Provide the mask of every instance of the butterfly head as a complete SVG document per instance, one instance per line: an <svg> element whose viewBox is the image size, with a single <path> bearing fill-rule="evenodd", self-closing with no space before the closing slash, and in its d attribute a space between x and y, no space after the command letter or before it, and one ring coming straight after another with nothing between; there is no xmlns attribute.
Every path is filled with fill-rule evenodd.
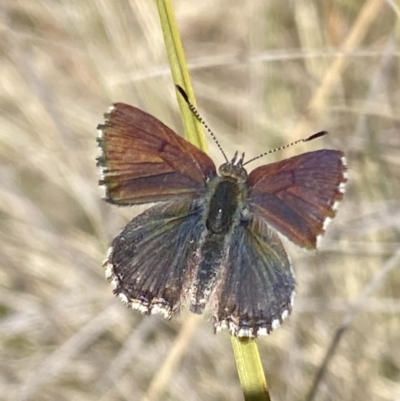
<svg viewBox="0 0 400 401"><path fill-rule="evenodd" d="M223 177L230 177L238 181L238 182L242 182L246 181L247 177L247 171L243 166L244 156L244 152L240 157L237 152L236 152L232 160L223 164L219 168L219 174Z"/></svg>

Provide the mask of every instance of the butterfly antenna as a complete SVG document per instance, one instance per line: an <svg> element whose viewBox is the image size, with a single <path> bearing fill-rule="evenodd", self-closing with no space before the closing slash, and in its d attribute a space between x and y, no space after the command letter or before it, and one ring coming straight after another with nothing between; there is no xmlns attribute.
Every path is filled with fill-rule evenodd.
<svg viewBox="0 0 400 401"><path fill-rule="evenodd" d="M247 161L243 165L243 166L248 164L254 161L267 155L287 148L297 144L299 143L306 142L316 139L323 136L327 135L329 133L326 131L321 131L319 132L314 134L306 138L301 139L285 145L272 149L257 156Z"/></svg>
<svg viewBox="0 0 400 401"><path fill-rule="evenodd" d="M187 104L190 110L196 118L203 126L212 138L221 152L227 163L228 161L227 157L215 135L203 119L200 114L196 108L191 102L188 97L187 93L185 91L181 86L177 85L176 84L176 88Z"/></svg>

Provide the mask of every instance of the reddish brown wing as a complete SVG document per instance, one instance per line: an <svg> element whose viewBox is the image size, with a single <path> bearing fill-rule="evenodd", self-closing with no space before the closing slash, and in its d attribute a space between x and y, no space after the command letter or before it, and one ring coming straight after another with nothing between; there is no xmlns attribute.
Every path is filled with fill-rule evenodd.
<svg viewBox="0 0 400 401"><path fill-rule="evenodd" d="M315 248L318 236L323 234L327 222L334 217L337 203L342 199L346 177L346 168L344 155L341 151L325 150L307 153L278 162L260 167L251 172L247 180L249 191L249 206L251 211L293 242L302 247Z"/></svg>
<svg viewBox="0 0 400 401"><path fill-rule="evenodd" d="M179 136L153 116L127 104L115 103L111 109L110 113L105 115L105 123L98 126L99 134L98 142L103 154L98 159L98 165L102 168L103 178L99 183L106 186L106 201L123 205L147 203L168 200L185 197L194 198L204 193L206 181L216 175L216 170L213 161L203 152Z"/></svg>

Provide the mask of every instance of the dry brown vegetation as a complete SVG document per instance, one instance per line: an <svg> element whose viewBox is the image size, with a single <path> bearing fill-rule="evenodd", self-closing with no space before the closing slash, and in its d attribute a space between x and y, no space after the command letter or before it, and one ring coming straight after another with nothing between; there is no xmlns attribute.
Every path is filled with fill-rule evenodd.
<svg viewBox="0 0 400 401"><path fill-rule="evenodd" d="M123 101L140 107L182 132L156 9L152 1L138 0L107 1L3 0L0 9L1 86L0 173L0 264L0 400L141 400L159 384L164 390L162 400L242 400L228 333L214 335L207 317L194 322L186 311L170 322L127 310L112 294L101 267L110 240L137 211L103 204L97 184L95 129L111 101ZM258 341L273 400L304 400L338 329L345 322L349 323L319 385L315 400L361 400L390 401L400 399L400 179L400 141L399 2L378 0L355 1L283 1L179 0L174 3L201 113L216 132L228 155L238 148L250 156L321 130L331 131L328 137L269 156L273 160L323 147L342 149L348 157L350 180L343 203L318 252L309 254L288 245L298 282L295 309L281 329ZM223 160L213 144L209 144L216 163Z"/></svg>

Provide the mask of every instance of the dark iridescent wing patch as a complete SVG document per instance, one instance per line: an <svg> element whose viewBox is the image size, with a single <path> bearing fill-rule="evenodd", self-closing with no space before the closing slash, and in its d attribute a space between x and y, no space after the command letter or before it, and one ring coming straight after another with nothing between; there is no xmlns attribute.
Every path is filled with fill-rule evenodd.
<svg viewBox="0 0 400 401"><path fill-rule="evenodd" d="M217 175L213 161L203 152L179 136L157 119L147 113L127 104L115 103L109 113L105 115L105 123L98 126L99 137L98 142L103 154L98 159L98 164L101 168L103 177L100 183L106 187L106 200L111 203L116 203L122 205L147 203L177 199L184 197L191 199L198 197L205 192L205 184L207 180Z"/></svg>
<svg viewBox="0 0 400 401"><path fill-rule="evenodd" d="M233 233L227 258L222 267L221 277L213 299L213 321L217 331L226 327L234 335L241 337L255 337L268 334L274 329L278 327L291 312L294 294L295 282L289 259L277 234L272 231L263 220L256 218L247 226L242 224L237 226Z"/></svg>
<svg viewBox="0 0 400 401"><path fill-rule="evenodd" d="M154 313L162 313L167 319L179 310L181 304L185 299L194 274L193 256L205 225L201 224L202 209L196 202L175 201L154 206L132 220L113 241L104 265L106 269L106 276L115 286L114 292L125 303L131 307L147 314Z"/></svg>
<svg viewBox="0 0 400 401"><path fill-rule="evenodd" d="M321 150L307 153L274 163L259 167L252 171L247 180L249 191L249 208L254 215L261 217L269 224L299 246L312 249L316 247L318 238L324 233L327 223L335 216L337 205L343 196L344 186L347 180L345 159L342 152L331 150Z"/></svg>

